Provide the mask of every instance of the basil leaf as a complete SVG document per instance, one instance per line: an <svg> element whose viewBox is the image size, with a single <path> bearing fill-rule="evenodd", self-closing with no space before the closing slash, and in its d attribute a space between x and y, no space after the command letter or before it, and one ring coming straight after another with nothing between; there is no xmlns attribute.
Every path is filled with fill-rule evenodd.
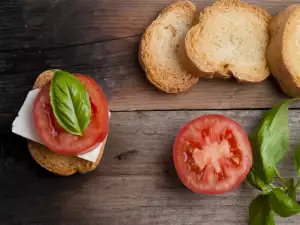
<svg viewBox="0 0 300 225"><path fill-rule="evenodd" d="M247 181L255 188L259 190L262 190L264 192L268 192L268 190L267 186L258 176L255 172L253 168L252 168L248 174L247 177Z"/></svg>
<svg viewBox="0 0 300 225"><path fill-rule="evenodd" d="M85 87L76 77L69 73L60 70L56 71L51 82L50 93L50 97L51 103L55 117L59 124L68 132L75 135L83 135L84 130L88 125L90 121L91 113L91 107L89 97Z"/></svg>
<svg viewBox="0 0 300 225"><path fill-rule="evenodd" d="M294 99L290 99L282 102L270 110L266 112L263 120L261 124L256 130L249 138L252 146L253 156L253 167L264 183L268 184L271 182L275 175L276 164L280 162L288 150L289 142L288 112L288 108L289 104Z"/></svg>
<svg viewBox="0 0 300 225"><path fill-rule="evenodd" d="M298 203L292 199L285 194L281 189L277 188L275 188L270 192L268 200L270 208L277 214L282 217L289 217L299 213L300 211L300 205L296 204Z"/></svg>
<svg viewBox="0 0 300 225"><path fill-rule="evenodd" d="M286 181L287 190L287 194L292 200L296 201L296 191L295 187L294 180L295 179L291 178Z"/></svg>
<svg viewBox="0 0 300 225"><path fill-rule="evenodd" d="M296 169L298 173L298 176L300 176L300 147L299 145L296 149L294 156L294 166Z"/></svg>
<svg viewBox="0 0 300 225"><path fill-rule="evenodd" d="M266 195L259 195L252 201L249 207L249 225L275 225L274 214L272 210L270 208L268 204L268 196Z"/></svg>

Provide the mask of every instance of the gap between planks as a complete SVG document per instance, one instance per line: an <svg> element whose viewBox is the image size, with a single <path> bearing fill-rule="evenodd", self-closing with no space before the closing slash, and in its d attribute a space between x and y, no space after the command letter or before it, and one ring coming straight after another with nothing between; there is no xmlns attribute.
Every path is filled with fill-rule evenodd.
<svg viewBox="0 0 300 225"><path fill-rule="evenodd" d="M12 54L17 53L27 53L27 54L40 52L43 51L48 51L57 50L75 47L79 47L92 45L107 42L116 41L128 38L140 37L142 35L140 34L133 34L135 35L131 35L117 38L110 38L102 40L87 42L79 43L75 44L58 46L50 47L40 47L42 48L35 47L23 48L19 48L7 50L1 50L0 53L8 53Z"/></svg>

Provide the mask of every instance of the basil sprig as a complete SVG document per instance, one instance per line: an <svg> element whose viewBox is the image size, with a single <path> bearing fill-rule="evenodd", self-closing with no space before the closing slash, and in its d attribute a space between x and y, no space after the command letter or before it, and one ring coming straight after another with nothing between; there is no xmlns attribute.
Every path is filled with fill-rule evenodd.
<svg viewBox="0 0 300 225"><path fill-rule="evenodd" d="M299 177L300 175L300 146L298 146L295 152L294 157L294 166L296 169Z"/></svg>
<svg viewBox="0 0 300 225"><path fill-rule="evenodd" d="M251 202L249 209L249 225L275 225L274 214L274 213L270 208L268 202L268 196L266 195L261 195L263 194L259 195Z"/></svg>
<svg viewBox="0 0 300 225"><path fill-rule="evenodd" d="M289 217L298 214L300 211L300 205L297 204L295 200L293 200L285 194L285 192L278 188L276 188L272 190L269 195L268 200L270 208L277 214L282 217Z"/></svg>
<svg viewBox="0 0 300 225"><path fill-rule="evenodd" d="M257 189L261 190L262 191L267 192L268 190L267 186L260 178L255 172L253 168L252 168L248 175L247 176L247 180L251 185Z"/></svg>
<svg viewBox="0 0 300 225"><path fill-rule="evenodd" d="M294 180L295 179L291 178L287 180L286 183L287 190L286 192L288 196L289 197L294 200L296 201L296 190L294 182Z"/></svg>
<svg viewBox="0 0 300 225"><path fill-rule="evenodd" d="M296 191L300 189L298 187L300 184L300 146L296 149L294 157L294 166L298 173L298 180L296 185L293 178L286 179L282 178L276 167L284 157L284 156L288 150L289 144L288 110L289 103L299 99L290 99L282 102L281 103L265 113L264 117L261 123L253 133L249 137L251 143L253 155L253 165L247 177L247 181L256 189L263 191L263 193L255 198L250 205L249 210L249 225L275 225L274 217L274 213L282 217L288 217L300 213L300 206L296 201ZM275 177L282 183L275 185L272 182Z"/></svg>
<svg viewBox="0 0 300 225"><path fill-rule="evenodd" d="M289 142L288 112L289 103L293 100L286 100L276 106L272 110L267 111L261 124L251 136L250 134L250 139L252 147L253 157L253 167L258 175L260 176L261 180L267 184L271 182L275 175L276 171L276 165L281 161L285 154L288 150Z"/></svg>
<svg viewBox="0 0 300 225"><path fill-rule="evenodd" d="M88 93L85 87L76 77L69 73L59 70L55 72L55 73L51 82L50 91L50 96L51 104L56 119L61 126L68 132L72 134L82 136L85 129L88 125L90 121L91 113L91 107Z"/></svg>

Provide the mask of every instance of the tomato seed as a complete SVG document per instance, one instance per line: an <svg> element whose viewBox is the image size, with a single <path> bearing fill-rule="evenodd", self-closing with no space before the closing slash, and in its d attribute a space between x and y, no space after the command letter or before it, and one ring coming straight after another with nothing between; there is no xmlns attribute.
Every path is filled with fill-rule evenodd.
<svg viewBox="0 0 300 225"><path fill-rule="evenodd" d="M188 159L188 157L186 153L187 152L183 152L184 158L185 163Z"/></svg>
<svg viewBox="0 0 300 225"><path fill-rule="evenodd" d="M225 180L227 177L225 173L225 169L226 168L222 167L222 171L218 173L218 180Z"/></svg>
<svg viewBox="0 0 300 225"><path fill-rule="evenodd" d="M234 156L231 158L232 160L235 164L239 164L240 162L239 158L235 156Z"/></svg>
<svg viewBox="0 0 300 225"><path fill-rule="evenodd" d="M198 171L198 167L194 162L190 164L191 168L194 172L197 172Z"/></svg>
<svg viewBox="0 0 300 225"><path fill-rule="evenodd" d="M193 148L189 146L190 147L187 147L186 153L190 155L192 155L194 150Z"/></svg>

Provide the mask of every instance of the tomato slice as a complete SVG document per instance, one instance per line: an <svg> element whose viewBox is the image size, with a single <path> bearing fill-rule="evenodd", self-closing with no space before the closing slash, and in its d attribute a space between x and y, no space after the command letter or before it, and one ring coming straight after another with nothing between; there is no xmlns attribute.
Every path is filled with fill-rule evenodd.
<svg viewBox="0 0 300 225"><path fill-rule="evenodd" d="M50 103L50 83L47 84L39 93L35 100L33 111L34 124L37 132L46 146L54 152L59 154L74 155L85 153L93 149L97 144L105 139L107 135L109 127L109 119L108 104L102 91L98 84L91 78L87 76L76 74L76 76L86 88L90 98L92 112L91 115L91 120L88 126L85 130L83 136L77 136L69 133L62 128L56 120Z"/></svg>
<svg viewBox="0 0 300 225"><path fill-rule="evenodd" d="M231 191L241 184L246 177L252 165L252 155L251 146L246 133L238 123L226 117L219 115L206 115L198 118L185 125L179 132L176 138L173 149L173 158L176 170L180 179L186 187L195 192L207 194L219 194Z"/></svg>

